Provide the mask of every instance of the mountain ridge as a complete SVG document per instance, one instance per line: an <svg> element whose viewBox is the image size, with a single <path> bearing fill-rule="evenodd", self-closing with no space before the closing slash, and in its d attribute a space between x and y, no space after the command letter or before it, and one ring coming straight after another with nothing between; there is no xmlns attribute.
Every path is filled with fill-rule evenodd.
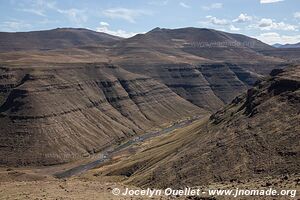
<svg viewBox="0 0 300 200"><path fill-rule="evenodd" d="M38 31L22 32L0 32L0 52L32 50L48 50L69 48L78 46L95 45L101 45L112 42L117 41L122 39L122 38L104 33L102 32L98 32L87 29L79 28L57 28L55 29Z"/></svg>
<svg viewBox="0 0 300 200"><path fill-rule="evenodd" d="M300 48L300 42L292 44L290 44L286 43L288 44L281 44L277 43L271 46L273 46L277 48Z"/></svg>

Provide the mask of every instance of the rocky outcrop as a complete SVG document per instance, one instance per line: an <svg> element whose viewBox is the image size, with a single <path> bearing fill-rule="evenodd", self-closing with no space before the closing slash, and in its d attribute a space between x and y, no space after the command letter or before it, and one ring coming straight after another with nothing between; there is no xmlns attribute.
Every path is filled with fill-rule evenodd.
<svg viewBox="0 0 300 200"><path fill-rule="evenodd" d="M128 65L122 67L135 73L143 74L144 73L163 83L169 87L170 89L183 98L200 107L211 111L215 111L222 107L224 104L228 103L235 97L246 90L263 76L247 70L241 66L227 63L203 64L194 65L181 63L183 64L162 64L142 66Z"/></svg>

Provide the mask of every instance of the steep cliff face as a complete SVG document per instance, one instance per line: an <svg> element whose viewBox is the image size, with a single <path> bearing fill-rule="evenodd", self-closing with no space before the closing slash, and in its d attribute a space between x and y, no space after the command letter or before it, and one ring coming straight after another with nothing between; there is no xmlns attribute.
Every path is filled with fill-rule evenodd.
<svg viewBox="0 0 300 200"><path fill-rule="evenodd" d="M244 69L234 65L226 64L210 64L208 65L200 65L198 69L203 75L209 84L211 89L218 98L224 103L228 103L236 96L247 90L247 88L253 84L254 80L258 80L260 76L256 73L252 73Z"/></svg>
<svg viewBox="0 0 300 200"><path fill-rule="evenodd" d="M146 74L163 83L169 87L174 92L185 99L198 106L207 110L215 111L222 107L224 104L228 103L236 96L245 91L259 79L263 76L234 64L224 63L213 63L193 65L184 63L179 64L163 64L149 65L141 67L136 65L127 65L122 67L135 73Z"/></svg>
<svg viewBox="0 0 300 200"><path fill-rule="evenodd" d="M202 110L181 98L164 85L149 77L134 74L112 65L104 64L87 64L83 65L76 64L72 65L53 66L46 69L42 67L14 68L1 68L1 76L0 85L1 90L0 123L1 128L0 133L0 164L17 165L27 165L31 164L42 165L48 165L71 161L98 151L113 144L146 130L170 121L176 120L202 112Z"/></svg>
<svg viewBox="0 0 300 200"><path fill-rule="evenodd" d="M228 105L214 114L206 121L200 121L190 126L175 132L170 136L154 141L137 154L129 158L120 161L107 168L106 173L110 175L123 175L129 172L129 183L147 187L178 187L207 184L212 182L236 180L245 180L253 178L261 178L276 176L284 174L289 175L298 174L300 167L300 151L299 138L300 128L299 124L300 116L300 66L282 70L272 71L272 76L256 85L246 93L236 98Z"/></svg>

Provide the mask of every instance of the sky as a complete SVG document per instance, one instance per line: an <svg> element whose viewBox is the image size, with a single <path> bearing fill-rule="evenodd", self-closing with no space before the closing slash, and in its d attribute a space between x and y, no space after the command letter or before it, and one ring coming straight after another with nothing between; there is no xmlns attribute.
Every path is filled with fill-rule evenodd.
<svg viewBox="0 0 300 200"><path fill-rule="evenodd" d="M67 27L78 28L85 28L93 30L123 37L130 37L138 33L145 33L157 27L164 28L179 28L188 27L211 28L228 32L244 34L258 39L269 44L279 43L283 44L300 42L300 0L201 0L118 0L23 0L0 0L0 32L18 32L50 29Z"/></svg>

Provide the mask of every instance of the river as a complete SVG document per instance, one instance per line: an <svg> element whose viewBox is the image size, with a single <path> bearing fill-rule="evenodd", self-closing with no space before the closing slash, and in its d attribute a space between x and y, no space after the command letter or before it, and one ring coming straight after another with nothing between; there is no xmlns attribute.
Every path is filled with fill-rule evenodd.
<svg viewBox="0 0 300 200"><path fill-rule="evenodd" d="M88 162L88 163L77 166L61 172L56 173L53 175L57 178L66 178L77 175L81 174L102 164L110 160L113 156L113 155L130 146L147 140L161 135L169 133L174 130L180 128L190 125L190 124L199 119L205 117L202 115L198 116L195 116L189 119L174 123L170 126L162 129L158 131L155 131L147 132L141 135L134 137L126 142L117 146L109 148L105 150L98 154L97 155L98 158L96 160Z"/></svg>

